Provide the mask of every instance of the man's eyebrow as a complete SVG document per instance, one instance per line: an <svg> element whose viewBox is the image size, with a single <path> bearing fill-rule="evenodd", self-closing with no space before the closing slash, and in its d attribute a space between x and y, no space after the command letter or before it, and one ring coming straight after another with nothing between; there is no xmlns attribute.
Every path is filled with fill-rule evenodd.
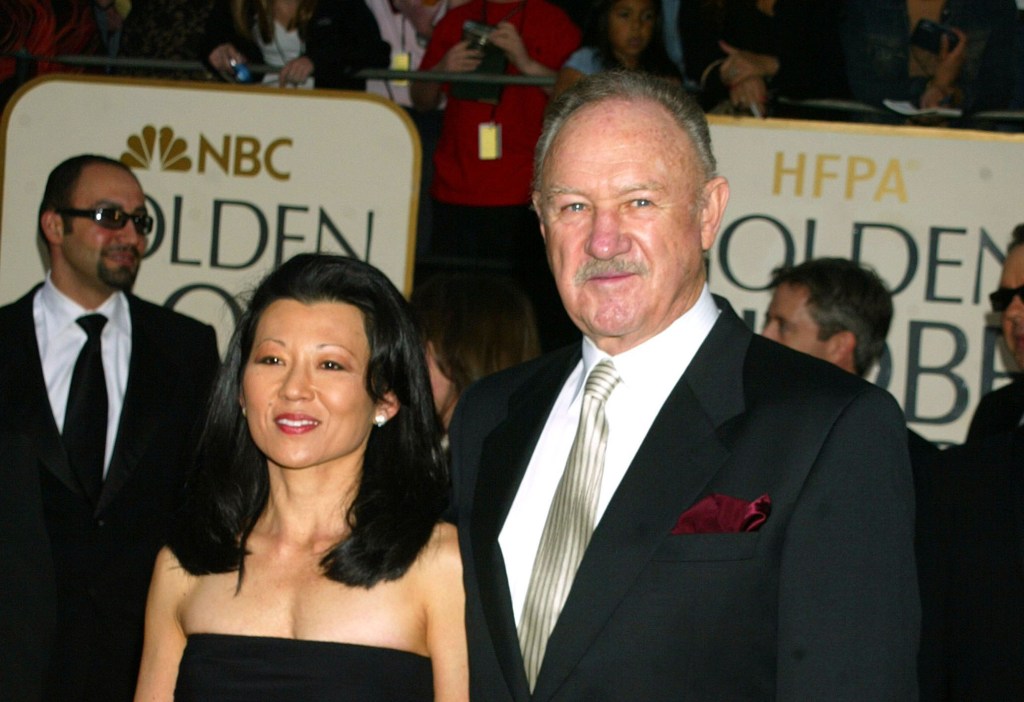
<svg viewBox="0 0 1024 702"><path fill-rule="evenodd" d="M121 209L122 210L129 213L144 213L148 211L144 203L131 210L126 209L118 202L106 199L100 199L86 209L111 208Z"/></svg>
<svg viewBox="0 0 1024 702"><path fill-rule="evenodd" d="M619 197L640 191L648 191L655 192L665 190L665 186L661 183L653 182L645 183L641 182L628 184L621 187L614 191L613 196ZM545 189L544 196L546 198L554 197L560 195L578 195L583 194L582 190L568 186L554 185Z"/></svg>

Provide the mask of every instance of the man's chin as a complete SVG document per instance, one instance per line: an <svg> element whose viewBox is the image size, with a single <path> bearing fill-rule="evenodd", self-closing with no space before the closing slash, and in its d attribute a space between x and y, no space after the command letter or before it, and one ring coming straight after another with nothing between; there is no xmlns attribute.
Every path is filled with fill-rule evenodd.
<svg viewBox="0 0 1024 702"><path fill-rule="evenodd" d="M130 292L133 287L138 271L138 267L121 266L111 269L104 268L100 272L100 277L103 282L112 288L126 292Z"/></svg>

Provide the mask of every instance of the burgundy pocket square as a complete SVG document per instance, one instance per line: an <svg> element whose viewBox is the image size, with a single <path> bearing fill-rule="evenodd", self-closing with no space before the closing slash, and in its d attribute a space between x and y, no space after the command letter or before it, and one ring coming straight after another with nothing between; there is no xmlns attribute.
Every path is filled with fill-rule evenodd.
<svg viewBox="0 0 1024 702"><path fill-rule="evenodd" d="M760 529L767 519L771 511L771 497L765 494L750 502L723 494L713 493L703 498L682 514L671 531L672 535L751 532Z"/></svg>

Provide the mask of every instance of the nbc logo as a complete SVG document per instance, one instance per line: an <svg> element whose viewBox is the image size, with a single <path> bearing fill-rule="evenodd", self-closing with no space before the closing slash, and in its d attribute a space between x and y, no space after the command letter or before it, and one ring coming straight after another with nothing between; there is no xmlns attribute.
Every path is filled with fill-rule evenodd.
<svg viewBox="0 0 1024 702"><path fill-rule="evenodd" d="M288 181L292 173L275 165L274 158L282 148L286 153L292 148L292 138L280 137L265 144L255 137L223 135L218 142L209 140L204 134L198 134L196 173L206 173L208 164L228 175L239 177L252 178L262 173L275 180ZM130 135L126 141L127 150L121 154L120 161L131 168L146 170L157 168L162 171L189 172L193 167L193 158L188 155L189 145L185 139L177 136L169 125L158 128L152 125L146 125L136 134Z"/></svg>
<svg viewBox="0 0 1024 702"><path fill-rule="evenodd" d="M158 130L153 125L147 125L141 130L141 134L131 135L127 140L127 150L121 156L120 160L131 168L149 169L157 163L162 171L189 171L193 163L186 154L187 144L185 140L175 136L173 130L165 125Z"/></svg>

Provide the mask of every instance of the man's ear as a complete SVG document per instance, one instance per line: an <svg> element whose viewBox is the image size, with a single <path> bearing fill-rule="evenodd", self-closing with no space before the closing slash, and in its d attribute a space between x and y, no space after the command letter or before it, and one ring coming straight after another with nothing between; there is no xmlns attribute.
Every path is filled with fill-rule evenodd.
<svg viewBox="0 0 1024 702"><path fill-rule="evenodd" d="M58 245L62 242L64 234L64 222L63 217L54 210L46 210L40 216L40 226L45 237L48 243L52 245Z"/></svg>
<svg viewBox="0 0 1024 702"><path fill-rule="evenodd" d="M540 191L533 191L532 196L532 203L533 209L538 218L540 231L541 235L546 243L546 230L542 207L543 201Z"/></svg>
<svg viewBox="0 0 1024 702"><path fill-rule="evenodd" d="M856 374L855 354L857 342L855 334L847 329L834 333L827 341L827 348L828 360L835 365L851 373Z"/></svg>
<svg viewBox="0 0 1024 702"><path fill-rule="evenodd" d="M730 191L728 182L724 177L716 176L710 180L704 185L702 195L702 205L699 222L701 235L702 250L706 252L710 250L714 243L728 203Z"/></svg>

